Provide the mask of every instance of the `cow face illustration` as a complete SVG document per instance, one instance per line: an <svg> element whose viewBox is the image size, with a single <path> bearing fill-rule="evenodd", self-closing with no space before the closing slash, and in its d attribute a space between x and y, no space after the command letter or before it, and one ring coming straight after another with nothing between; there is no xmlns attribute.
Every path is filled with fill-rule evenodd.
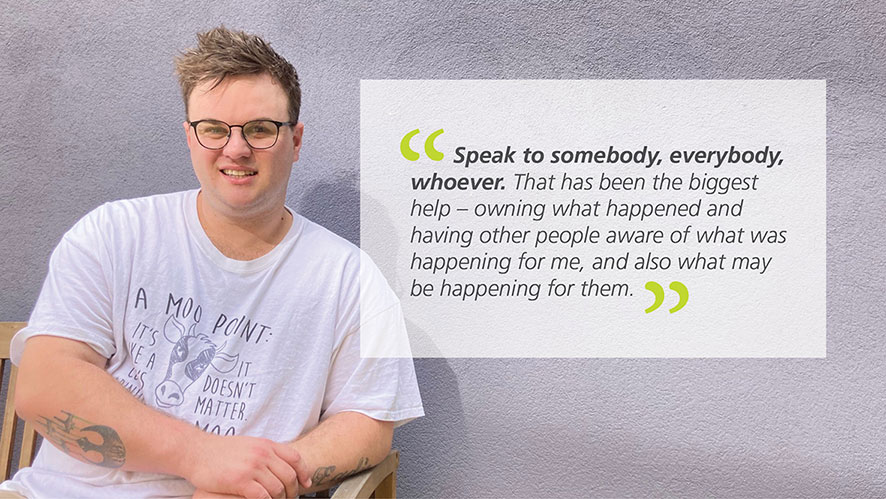
<svg viewBox="0 0 886 499"><path fill-rule="evenodd" d="M167 371L164 380L155 390L156 403L163 408L167 408L182 405L184 398L184 392L211 366L215 370L222 373L230 372L236 365L240 354L232 356L223 352L224 344L218 348L209 337L201 333L195 333L196 323L191 325L186 333L184 326L171 315L165 323L163 331L165 339L174 345L170 355Z"/></svg>

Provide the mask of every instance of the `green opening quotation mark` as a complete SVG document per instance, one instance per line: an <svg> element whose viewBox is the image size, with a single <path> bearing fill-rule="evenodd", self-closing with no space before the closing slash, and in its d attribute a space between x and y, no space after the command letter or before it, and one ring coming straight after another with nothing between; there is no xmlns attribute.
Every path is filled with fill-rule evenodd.
<svg viewBox="0 0 886 499"><path fill-rule="evenodd" d="M420 133L420 129L414 129L406 134L402 139L400 143L400 150L403 157L410 161L415 161L420 158L420 154L411 149L410 144L412 137ZM434 141L440 134L444 133L444 129L439 129L431 134L425 141L425 152L428 158L434 161L440 161L444 158L444 154L436 150L434 146Z"/></svg>
<svg viewBox="0 0 886 499"><path fill-rule="evenodd" d="M689 295L687 287L681 282L675 281L670 283L669 288L677 293L679 297L679 301L673 308L669 309L669 313L673 313L678 311L684 307L688 301ZM662 287L658 282L650 281L646 283L645 288L653 293L655 297L655 301L649 308L645 309L645 313L649 313L659 308L662 304L665 297L665 293Z"/></svg>

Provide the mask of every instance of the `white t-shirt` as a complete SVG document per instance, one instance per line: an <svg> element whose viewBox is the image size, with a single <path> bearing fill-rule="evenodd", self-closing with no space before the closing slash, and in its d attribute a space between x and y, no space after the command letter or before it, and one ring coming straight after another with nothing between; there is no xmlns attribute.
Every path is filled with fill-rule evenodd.
<svg viewBox="0 0 886 499"><path fill-rule="evenodd" d="M51 256L49 272L27 327L16 335L10 348L13 361L18 364L26 339L36 335L52 335L83 341L109 359L107 371L143 403L217 434L257 436L289 442L334 414L349 410L401 424L424 415L411 358L360 358L360 335L389 331L403 336L405 327L398 300L378 270L357 247L293 212L292 229L272 251L253 261L227 259L208 239L196 214L197 190L108 203L87 214L65 235ZM162 497L191 496L194 487L175 476L122 471L77 461L47 442L42 445L33 466L21 470L1 487L35 497Z"/></svg>

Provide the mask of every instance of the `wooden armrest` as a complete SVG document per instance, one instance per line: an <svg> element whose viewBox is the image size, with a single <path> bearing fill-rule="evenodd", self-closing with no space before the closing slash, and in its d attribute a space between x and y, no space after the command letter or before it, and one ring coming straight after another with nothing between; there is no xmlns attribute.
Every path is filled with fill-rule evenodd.
<svg viewBox="0 0 886 499"><path fill-rule="evenodd" d="M396 473L399 463L399 451L393 449L381 463L372 468L356 474L348 478L340 484L331 499L363 499L373 497L373 491L375 499L396 498Z"/></svg>
<svg viewBox="0 0 886 499"><path fill-rule="evenodd" d="M18 331L27 325L23 322L0 322L0 376L5 365L9 365L8 387L6 395L4 416L0 433L0 481L9 479L13 471L30 465L35 451L37 434L32 424L19 419L14 409L17 369L10 361L10 344L13 337ZM15 436L16 430L24 422L23 438L18 448L20 451L17 466L13 466L12 458L16 442Z"/></svg>

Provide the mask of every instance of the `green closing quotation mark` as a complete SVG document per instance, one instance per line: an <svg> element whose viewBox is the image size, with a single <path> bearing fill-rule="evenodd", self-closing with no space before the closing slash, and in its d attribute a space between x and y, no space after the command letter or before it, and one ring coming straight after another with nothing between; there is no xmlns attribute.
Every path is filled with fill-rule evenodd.
<svg viewBox="0 0 886 499"><path fill-rule="evenodd" d="M674 281L668 287L679 295L679 301L673 308L669 309L669 313L673 313L678 311L683 308L688 301L689 295L687 287L682 282ZM653 293L655 297L655 301L649 308L645 309L645 313L649 313L659 308L662 304L665 297L665 293L662 287L658 282L650 281L646 283L645 288Z"/></svg>

